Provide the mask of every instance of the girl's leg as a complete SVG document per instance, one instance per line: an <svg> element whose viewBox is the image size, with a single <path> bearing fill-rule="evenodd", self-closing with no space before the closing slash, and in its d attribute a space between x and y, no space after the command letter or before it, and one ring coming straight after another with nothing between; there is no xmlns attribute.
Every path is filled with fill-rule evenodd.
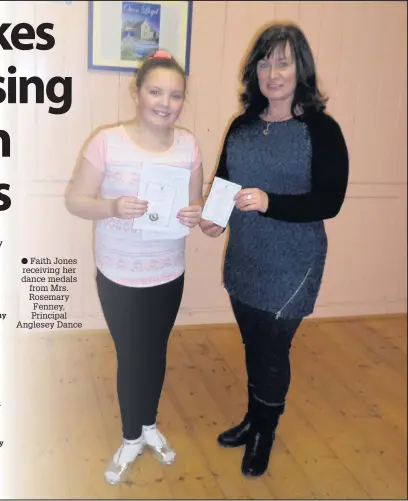
<svg viewBox="0 0 408 501"><path fill-rule="evenodd" d="M160 398L165 376L166 368L167 349L169 336L173 328L180 306L183 292L184 282L184 274L177 279L163 285L145 290L144 305L144 311L150 312L141 321L140 327L148 339L143 355L147 368L148 378L144 387L146 391L144 397L143 425L147 426L155 424Z"/></svg>
<svg viewBox="0 0 408 501"><path fill-rule="evenodd" d="M111 281L98 271L97 278L98 291L104 315L114 342L117 356L117 389L122 421L124 444L118 449L106 472L107 479L112 483L122 481L130 463L141 453L144 443L142 432L144 424L154 420L165 372L165 359L168 337L177 314L179 304L167 292L172 291L175 297L178 291L182 292L183 277L171 283L156 287L146 288L134 288L121 286Z"/></svg>

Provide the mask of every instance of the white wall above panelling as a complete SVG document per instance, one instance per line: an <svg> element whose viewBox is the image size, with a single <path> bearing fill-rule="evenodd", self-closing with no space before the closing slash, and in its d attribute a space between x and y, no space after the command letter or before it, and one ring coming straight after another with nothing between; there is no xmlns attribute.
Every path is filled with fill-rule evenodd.
<svg viewBox="0 0 408 501"><path fill-rule="evenodd" d="M350 186L344 208L339 217L327 223L329 251L326 273L315 316L327 316L386 313L406 311L406 2L250 2L194 1L191 49L191 68L187 100L180 123L196 134L202 149L206 182L212 176L229 119L238 111L239 70L250 41L261 26L272 20L292 20L299 23L306 33L316 57L319 79L323 90L330 98L328 107L342 127L350 149ZM56 75L71 76L73 80L72 109L62 117L47 114L47 105L26 104L18 107L17 133L13 140L18 142L18 164L20 216L17 232L21 255L71 256L78 259L78 284L73 288L69 306L72 317L83 322L85 328L104 328L105 324L96 294L92 248L92 223L74 218L65 211L63 196L65 188L84 143L97 127L134 118L134 106L130 91L135 78L127 73L87 70L88 38L88 3L79 1L70 6L49 3L13 2L17 20L33 23L53 22L57 46L49 52L18 52L16 65L20 74L40 76L46 80ZM206 238L195 229L187 242L187 276L184 297L177 324L229 322L233 320L226 292L222 286L222 259L225 247L225 235L216 240ZM18 314L23 317L30 313L23 297Z"/></svg>

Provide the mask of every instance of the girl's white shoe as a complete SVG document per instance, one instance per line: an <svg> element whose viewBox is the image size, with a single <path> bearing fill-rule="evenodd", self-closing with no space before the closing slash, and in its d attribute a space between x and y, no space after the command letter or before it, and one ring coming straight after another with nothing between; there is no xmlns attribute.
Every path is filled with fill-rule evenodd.
<svg viewBox="0 0 408 501"><path fill-rule="evenodd" d="M124 440L122 445L116 452L109 463L105 471L105 479L110 484L118 484L127 480L132 465L137 457L141 455L145 446L142 436L137 439L132 441Z"/></svg>
<svg viewBox="0 0 408 501"><path fill-rule="evenodd" d="M155 457L160 463L168 465L174 463L176 454L173 449L170 445L167 440L160 432L155 424L150 426L143 426L142 434L144 445L151 449Z"/></svg>

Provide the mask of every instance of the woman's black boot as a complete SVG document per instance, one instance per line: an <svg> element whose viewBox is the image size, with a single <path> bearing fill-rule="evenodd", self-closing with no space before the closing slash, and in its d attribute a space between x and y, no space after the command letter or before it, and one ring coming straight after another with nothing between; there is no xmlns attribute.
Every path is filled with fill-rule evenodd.
<svg viewBox="0 0 408 501"><path fill-rule="evenodd" d="M218 442L221 446L229 448L239 447L246 444L251 424L251 416L253 404L253 397L252 392L250 387L248 385L248 411L245 415L241 423L234 427L220 434L217 439Z"/></svg>
<svg viewBox="0 0 408 501"><path fill-rule="evenodd" d="M249 417L247 412L242 422L236 426L220 434L217 439L219 444L224 447L231 448L235 447L239 447L245 445L247 440L248 434L250 427L250 422Z"/></svg>
<svg viewBox="0 0 408 501"><path fill-rule="evenodd" d="M256 406L256 411L247 438L246 448L242 462L241 470L244 476L260 476L264 474L268 467L270 455L275 437L275 433L280 416L284 410L284 404L273 406L269 406L257 401Z"/></svg>

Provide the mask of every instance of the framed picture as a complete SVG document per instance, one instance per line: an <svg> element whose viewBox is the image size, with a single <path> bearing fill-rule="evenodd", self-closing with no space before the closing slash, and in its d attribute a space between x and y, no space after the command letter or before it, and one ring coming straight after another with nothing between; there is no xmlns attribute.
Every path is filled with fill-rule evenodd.
<svg viewBox="0 0 408 501"><path fill-rule="evenodd" d="M88 69L136 72L145 56L158 49L169 51L188 74L189 70L192 12L192 1L174 1L170 0L158 1L153 0L141 1L121 0L105 1L96 0L88 2L89 25L88 44Z"/></svg>

